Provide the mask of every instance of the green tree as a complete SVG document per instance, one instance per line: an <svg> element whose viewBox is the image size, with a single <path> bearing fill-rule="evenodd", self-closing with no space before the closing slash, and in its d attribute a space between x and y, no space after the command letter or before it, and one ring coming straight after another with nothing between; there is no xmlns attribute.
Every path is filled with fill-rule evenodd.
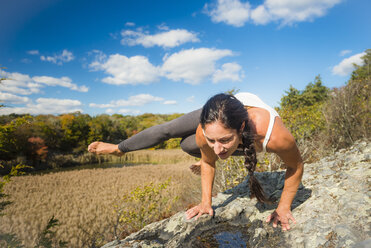
<svg viewBox="0 0 371 248"><path fill-rule="evenodd" d="M322 107L329 95L329 89L323 85L320 76L316 76L313 84L311 81L302 92L298 90L291 85L289 89L281 99L281 103L278 111L284 122L296 139L305 139L309 138L323 130L325 126L325 120L322 111Z"/></svg>
<svg viewBox="0 0 371 248"><path fill-rule="evenodd" d="M282 108L289 107L293 108L297 108L300 101L300 94L299 90L298 90L291 85L288 91L285 91L286 95L285 95L281 98L280 107Z"/></svg>
<svg viewBox="0 0 371 248"><path fill-rule="evenodd" d="M104 114L94 117L89 123L90 128L89 135L89 143L95 141L103 141L111 143L118 143L124 139L128 137L124 129L121 125L121 116L111 116Z"/></svg>
<svg viewBox="0 0 371 248"><path fill-rule="evenodd" d="M134 116L123 116L123 117L119 119L120 125L122 129L126 131L128 137L130 137L135 134L139 132L138 130L139 122L138 118Z"/></svg>
<svg viewBox="0 0 371 248"><path fill-rule="evenodd" d="M365 52L366 54L362 57L363 61L363 65L362 66L354 64L355 68L355 69L352 73L350 82L360 80L371 80L371 49L367 49Z"/></svg>
<svg viewBox="0 0 371 248"><path fill-rule="evenodd" d="M26 131L29 130L30 116L24 116L26 117L21 117L14 120L9 123L4 125L0 125L0 155L2 159L7 160L14 159L18 155L22 155L26 149L28 136Z"/></svg>
<svg viewBox="0 0 371 248"><path fill-rule="evenodd" d="M60 116L61 129L63 134L60 146L61 150L66 151L72 151L76 153L80 152L85 150L88 143L88 138L90 131L89 121L92 119L89 115L85 115L78 112L77 113L65 114Z"/></svg>
<svg viewBox="0 0 371 248"><path fill-rule="evenodd" d="M318 103L323 102L328 98L329 89L322 85L322 81L320 75L315 77L314 83L310 82L302 92L298 90L292 86L290 86L289 90L284 92L287 94L281 98L281 108L289 107L295 109L306 106L312 106Z"/></svg>
<svg viewBox="0 0 371 248"><path fill-rule="evenodd" d="M45 140L45 142L48 147L49 151L56 151L60 150L62 138L63 136L63 131L61 128L61 122L59 118L53 115L39 115L34 117L32 125L33 131L34 136L36 136L40 137Z"/></svg>

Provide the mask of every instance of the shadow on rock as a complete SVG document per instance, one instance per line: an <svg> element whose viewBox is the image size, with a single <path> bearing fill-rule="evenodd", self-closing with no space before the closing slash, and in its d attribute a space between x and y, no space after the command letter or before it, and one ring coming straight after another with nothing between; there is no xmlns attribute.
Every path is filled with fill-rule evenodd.
<svg viewBox="0 0 371 248"><path fill-rule="evenodd" d="M256 177L260 183L268 199L272 202L271 204L265 203L261 203L257 202L255 205L259 212L263 212L276 209L282 193L284 185L285 175L285 171L279 172L269 172L255 173ZM214 206L214 210L220 207L225 207L236 199L240 197L250 197L249 180L249 176L246 176L245 180L234 188L229 189L224 192L226 194L231 194L226 200L219 204ZM292 204L292 210L299 206L311 197L312 190L304 187L301 183Z"/></svg>

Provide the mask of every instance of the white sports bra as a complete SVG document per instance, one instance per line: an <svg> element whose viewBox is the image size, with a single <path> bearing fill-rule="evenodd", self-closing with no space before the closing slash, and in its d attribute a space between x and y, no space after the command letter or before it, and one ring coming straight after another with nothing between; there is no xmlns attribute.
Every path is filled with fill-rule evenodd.
<svg viewBox="0 0 371 248"><path fill-rule="evenodd" d="M257 96L251 93L245 92L240 92L242 93L238 93L234 96L244 105L250 107L255 107L262 108L266 110L270 113L270 118L268 127L263 143L263 152L266 152L266 147L271 135L273 128L275 120L275 117L279 115L276 110L275 110L266 104Z"/></svg>

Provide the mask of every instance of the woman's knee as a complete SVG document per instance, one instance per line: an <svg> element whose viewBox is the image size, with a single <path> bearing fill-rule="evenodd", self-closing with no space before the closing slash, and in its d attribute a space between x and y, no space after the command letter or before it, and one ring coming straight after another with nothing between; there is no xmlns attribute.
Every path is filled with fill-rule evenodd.
<svg viewBox="0 0 371 248"><path fill-rule="evenodd" d="M199 148L197 146L195 142L191 142L191 140L189 139L184 139L184 137L180 143L180 145L183 151L187 153L192 156L200 158L201 157L201 153Z"/></svg>

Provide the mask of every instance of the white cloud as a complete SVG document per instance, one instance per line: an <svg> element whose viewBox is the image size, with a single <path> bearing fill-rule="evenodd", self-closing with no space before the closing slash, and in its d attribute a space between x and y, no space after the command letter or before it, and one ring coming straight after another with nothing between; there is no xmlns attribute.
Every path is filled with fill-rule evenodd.
<svg viewBox="0 0 371 248"><path fill-rule="evenodd" d="M176 105L177 103L177 101L173 100L166 100L168 101L164 101L163 104L168 105Z"/></svg>
<svg viewBox="0 0 371 248"><path fill-rule="evenodd" d="M90 103L89 105L90 107L101 108L108 108L115 107L114 104L102 104Z"/></svg>
<svg viewBox="0 0 371 248"><path fill-rule="evenodd" d="M296 22L309 21L313 21L315 18L324 16L327 12L327 10L331 8L335 5L341 2L343 0L306 0L302 1L292 0L265 0L264 5L267 9L270 14L272 19L280 21L282 25L288 25L292 24Z"/></svg>
<svg viewBox="0 0 371 248"><path fill-rule="evenodd" d="M159 33L152 35L144 33L140 29L137 31L127 30L123 30L121 34L123 38L121 41L122 44L131 46L140 45L147 47L159 46L165 48L169 48L178 46L187 42L199 42L197 35L184 29L177 29ZM166 29L162 26L161 26L162 30Z"/></svg>
<svg viewBox="0 0 371 248"><path fill-rule="evenodd" d="M160 30L169 30L169 27L164 23L161 24L156 27Z"/></svg>
<svg viewBox="0 0 371 248"><path fill-rule="evenodd" d="M83 63L83 67L85 68L90 67L91 71L94 71L99 70L99 65L103 63L107 60L107 55L103 52L97 49L90 50L92 51L87 52L87 57L82 59L84 61ZM88 64L87 60L88 61L94 61L90 64Z"/></svg>
<svg viewBox="0 0 371 248"><path fill-rule="evenodd" d="M73 84L71 79L67 77L56 78L47 76L35 76L31 78L29 75L18 73L19 72L10 73L0 70L0 75L8 79L3 81L0 85L0 90L6 92L23 95L28 95L38 93L40 92L40 89L46 86L59 86L68 88L72 90L83 92L87 92L89 87L83 86L78 86L75 84Z"/></svg>
<svg viewBox="0 0 371 248"><path fill-rule="evenodd" d="M163 101L164 99L160 97L156 97L149 94L137 94L139 95L131 96L130 96L128 100L119 100L115 102L117 105L118 106L140 106L153 102L159 101Z"/></svg>
<svg viewBox="0 0 371 248"><path fill-rule="evenodd" d="M61 54L57 55L56 53L54 56L43 56L45 55L40 56L40 58L42 61L46 61L51 62L55 64L62 65L63 63L72 61L74 58L73 53L65 49L64 49Z"/></svg>
<svg viewBox="0 0 371 248"><path fill-rule="evenodd" d="M223 64L221 69L216 70L213 76L213 82L216 83L222 81L241 81L241 80L244 76L242 72L241 73L242 68L239 64L235 63L225 63L227 64Z"/></svg>
<svg viewBox="0 0 371 248"><path fill-rule="evenodd" d="M226 56L231 56L233 55L232 51L228 50L223 50L204 48L197 49L184 50L180 52L164 57L164 63L161 69L164 76L171 80L178 81L183 80L187 83L192 84L198 84L207 77L212 75L215 71L215 62L220 59Z"/></svg>
<svg viewBox="0 0 371 248"><path fill-rule="evenodd" d="M59 86L68 88L72 90L83 92L88 92L88 88L85 86L77 86L77 85L72 83L72 81L69 77L65 77L57 78L46 76L36 76L32 78L35 82L44 84L50 86Z"/></svg>
<svg viewBox="0 0 371 248"><path fill-rule="evenodd" d="M195 98L195 96L191 96L187 98L186 101L189 102L194 102Z"/></svg>
<svg viewBox="0 0 371 248"><path fill-rule="evenodd" d="M27 75L15 72L16 73L10 73L3 71L0 70L0 74L3 78L4 77L8 79L2 81L0 85L0 90L6 92L15 94L26 95L37 93L40 91L41 85L36 83Z"/></svg>
<svg viewBox="0 0 371 248"><path fill-rule="evenodd" d="M248 2L244 3L238 0L219 0L215 8L211 10L208 10L208 5L205 5L205 9L211 17L213 22L219 23L220 22L224 22L228 24L233 26L240 27L244 25L249 19L250 13L250 5Z"/></svg>
<svg viewBox="0 0 371 248"><path fill-rule="evenodd" d="M23 97L19 96L9 93L0 92L0 102L4 103L19 104L25 104L30 102L30 99L27 97Z"/></svg>
<svg viewBox="0 0 371 248"><path fill-rule="evenodd" d="M37 50L31 50L26 52L29 54L32 55L39 55L39 51Z"/></svg>
<svg viewBox="0 0 371 248"><path fill-rule="evenodd" d="M13 81L11 80L4 80L0 85L0 91L4 91L10 93L24 95L28 95L32 94L39 93L40 89L40 85L28 84L23 86L17 86L12 84Z"/></svg>
<svg viewBox="0 0 371 248"><path fill-rule="evenodd" d="M107 55L101 51L96 49L93 50L89 52L88 53L89 56L94 56L94 61L96 61L102 63L107 59Z"/></svg>
<svg viewBox="0 0 371 248"><path fill-rule="evenodd" d="M354 69L354 64L361 66L364 64L362 57L367 54L364 52L352 56L343 60L337 65L333 67L332 72L335 75L346 76L350 74Z"/></svg>
<svg viewBox="0 0 371 248"><path fill-rule="evenodd" d="M132 27L135 26L135 23L131 22L126 22L125 25L126 26Z"/></svg>
<svg viewBox="0 0 371 248"><path fill-rule="evenodd" d="M343 50L340 52L340 56L342 56L342 57L352 52L351 50Z"/></svg>
<svg viewBox="0 0 371 248"><path fill-rule="evenodd" d="M82 112L81 106L81 102L77 100L65 99L43 98L39 98L36 100L36 104L32 103L27 104L25 107L6 107L0 108L0 115L7 115L13 113L20 114L24 114L28 113L33 115L46 114L57 114L70 113L79 111Z"/></svg>
<svg viewBox="0 0 371 248"><path fill-rule="evenodd" d="M183 50L177 53L167 54L163 57L163 62L162 66L155 66L150 63L147 57L139 56L128 57L118 54L110 55L106 61L100 61L97 59L88 66L94 70L101 70L112 76L103 78L101 82L117 85L124 85L129 84L133 85L142 84L148 84L156 81L161 77L165 77L170 80L177 81L184 80L184 82L191 84L197 84L214 74L216 70L215 65L218 60L224 57L234 55L232 51L206 48L193 49ZM230 72L229 79L237 80L236 75L242 76L240 69L237 70L238 65L236 63L226 64L226 68L222 69L218 74ZM233 67L236 71L234 76L231 75Z"/></svg>
<svg viewBox="0 0 371 248"><path fill-rule="evenodd" d="M33 61L27 58L23 58L22 60L21 58L21 62L27 64L29 64Z"/></svg>
<svg viewBox="0 0 371 248"><path fill-rule="evenodd" d="M118 113L123 114L127 114L131 113L134 114L138 114L142 111L137 110L125 109L121 109L117 111Z"/></svg>
<svg viewBox="0 0 371 248"><path fill-rule="evenodd" d="M106 109L105 113L110 114L114 114L115 112L113 109L109 108L110 109Z"/></svg>
<svg viewBox="0 0 371 248"><path fill-rule="evenodd" d="M131 96L126 100L122 99L120 100L112 101L108 104L102 104L90 103L89 105L90 107L103 108L112 108L116 107L133 106L142 106L149 103L159 101L163 101L164 99L160 97L156 97L149 94L137 94L139 95Z"/></svg>
<svg viewBox="0 0 371 248"><path fill-rule="evenodd" d="M261 5L251 11L251 18L255 24L265 25L266 24L271 21L271 16L264 5Z"/></svg>
<svg viewBox="0 0 371 248"><path fill-rule="evenodd" d="M238 27L244 26L246 22L251 21L258 25L263 25L275 20L282 25L291 25L297 22L312 21L316 18L324 16L330 8L341 2L343 0L266 0L260 5L253 8L248 1L232 0L218 0L217 4L210 10L208 10L209 6L205 4L205 8L213 21L218 23L223 22L230 25Z"/></svg>
<svg viewBox="0 0 371 248"><path fill-rule="evenodd" d="M102 70L106 73L112 75L112 76L104 78L102 81L109 84L120 85L130 84L134 85L139 84L147 84L152 82L157 81L159 73L159 69L151 64L146 57L142 56L134 56L129 58L123 55L117 54L109 56L106 62L97 61L91 62L90 67L96 70Z"/></svg>

